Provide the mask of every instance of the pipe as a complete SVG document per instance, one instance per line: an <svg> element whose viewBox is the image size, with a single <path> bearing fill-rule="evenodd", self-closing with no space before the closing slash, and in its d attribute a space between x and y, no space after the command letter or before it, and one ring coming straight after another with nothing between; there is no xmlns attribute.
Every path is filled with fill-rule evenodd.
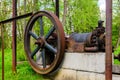
<svg viewBox="0 0 120 80"><path fill-rule="evenodd" d="M0 24L4 24L9 22L13 22L11 21L16 20L26 18L32 15L34 13L32 12L22 15L11 18L0 22Z"/></svg>
<svg viewBox="0 0 120 80"><path fill-rule="evenodd" d="M106 64L105 69L106 69L105 74L105 80L112 80L112 0L106 0L106 57L105 66Z"/></svg>
<svg viewBox="0 0 120 80"><path fill-rule="evenodd" d="M13 73L16 73L16 55L17 57L16 52L16 46L17 48L16 43L16 35L17 37L16 32L16 20L14 20L12 24L12 69ZM13 9L12 13L13 12L12 16L13 18L17 16L17 0L12 0L12 11Z"/></svg>
<svg viewBox="0 0 120 80"><path fill-rule="evenodd" d="M85 47L85 51L88 52L94 52L98 51L98 47Z"/></svg>
<svg viewBox="0 0 120 80"><path fill-rule="evenodd" d="M56 0L56 7L55 5L56 10L56 14L59 19L59 0Z"/></svg>

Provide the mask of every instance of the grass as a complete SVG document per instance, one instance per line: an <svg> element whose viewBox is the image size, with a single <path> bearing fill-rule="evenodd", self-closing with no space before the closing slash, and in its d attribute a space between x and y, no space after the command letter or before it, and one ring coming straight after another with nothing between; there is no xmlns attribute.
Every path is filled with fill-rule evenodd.
<svg viewBox="0 0 120 80"><path fill-rule="evenodd" d="M27 61L23 62L22 63L17 65L17 73L15 74L12 73L12 54L11 49L5 49L5 60L4 58L5 62L5 67L4 65L5 71L5 77L4 75L5 80L50 80L48 79L44 79L42 75L38 74L35 72L33 70L30 66ZM1 71L2 73L2 69L1 65L2 67L2 63L1 50L0 53L0 79L2 75Z"/></svg>

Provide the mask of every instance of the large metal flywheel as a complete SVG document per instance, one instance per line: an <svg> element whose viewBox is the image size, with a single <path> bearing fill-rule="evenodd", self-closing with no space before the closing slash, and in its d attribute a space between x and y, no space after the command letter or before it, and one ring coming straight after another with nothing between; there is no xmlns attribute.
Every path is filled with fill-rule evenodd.
<svg viewBox="0 0 120 80"><path fill-rule="evenodd" d="M24 45L27 57L30 64L33 69L38 73L43 74L47 74L52 72L58 68L62 61L64 56L65 44L65 36L63 28L61 23L55 14L51 13L52 12L43 11L39 11L32 16L28 22L28 23L25 29L24 40Z"/></svg>

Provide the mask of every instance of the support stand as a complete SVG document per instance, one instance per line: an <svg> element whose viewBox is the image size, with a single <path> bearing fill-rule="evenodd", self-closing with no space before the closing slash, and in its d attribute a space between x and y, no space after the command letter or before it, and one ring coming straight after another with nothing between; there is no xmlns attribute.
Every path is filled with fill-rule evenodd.
<svg viewBox="0 0 120 80"><path fill-rule="evenodd" d="M12 69L13 73L16 73L16 64L17 66L16 58L17 54L16 53L16 46L17 48L16 43L16 35L17 37L16 32L16 20L14 20L12 24L13 25L12 28ZM13 8L12 6L13 10L13 15L11 16L16 17L17 15L17 0L13 0Z"/></svg>
<svg viewBox="0 0 120 80"><path fill-rule="evenodd" d="M1 30L1 32L2 44L1 48L2 46L2 80L4 80L4 33L3 29L4 25L2 24L0 24Z"/></svg>
<svg viewBox="0 0 120 80"><path fill-rule="evenodd" d="M112 0L106 0L106 64L105 62L106 66L105 65L106 68L105 75L105 79L108 80L112 80Z"/></svg>

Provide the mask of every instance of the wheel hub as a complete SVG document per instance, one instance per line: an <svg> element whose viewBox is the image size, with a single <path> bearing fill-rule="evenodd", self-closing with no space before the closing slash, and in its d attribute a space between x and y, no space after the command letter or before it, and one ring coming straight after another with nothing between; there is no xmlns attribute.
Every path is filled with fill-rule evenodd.
<svg viewBox="0 0 120 80"><path fill-rule="evenodd" d="M45 44L45 40L44 37L39 37L41 38L38 38L36 42L34 43L41 46L39 47L42 47L43 48Z"/></svg>

